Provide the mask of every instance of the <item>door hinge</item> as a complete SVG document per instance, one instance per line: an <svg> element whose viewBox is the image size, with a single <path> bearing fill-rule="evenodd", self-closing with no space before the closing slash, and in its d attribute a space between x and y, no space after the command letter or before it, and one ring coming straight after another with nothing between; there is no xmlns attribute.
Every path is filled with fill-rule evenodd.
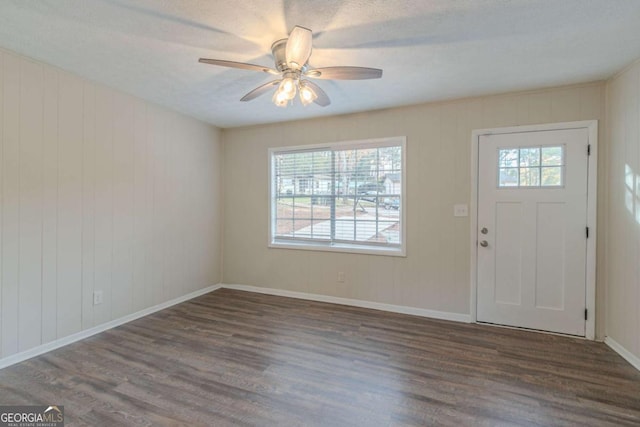
<svg viewBox="0 0 640 427"><path fill-rule="evenodd" d="M587 149L587 153L589 157L591 154L591 144L588 144Z"/></svg>
<svg viewBox="0 0 640 427"><path fill-rule="evenodd" d="M589 227L586 227L586 238L589 238Z"/></svg>
<svg viewBox="0 0 640 427"><path fill-rule="evenodd" d="M585 308L584 313L584 319L587 320L588 318L588 309Z"/></svg>

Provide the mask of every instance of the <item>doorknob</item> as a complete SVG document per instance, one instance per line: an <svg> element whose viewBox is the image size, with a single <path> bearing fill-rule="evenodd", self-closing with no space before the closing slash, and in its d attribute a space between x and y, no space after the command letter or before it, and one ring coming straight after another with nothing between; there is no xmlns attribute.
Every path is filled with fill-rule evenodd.
<svg viewBox="0 0 640 427"><path fill-rule="evenodd" d="M486 247L488 246L488 242L485 240L484 240L480 242L480 246L485 247Z"/></svg>

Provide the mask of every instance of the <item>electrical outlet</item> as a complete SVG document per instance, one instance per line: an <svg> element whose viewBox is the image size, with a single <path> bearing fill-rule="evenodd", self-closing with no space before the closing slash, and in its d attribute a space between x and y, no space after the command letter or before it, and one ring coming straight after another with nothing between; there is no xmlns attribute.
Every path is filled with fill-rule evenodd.
<svg viewBox="0 0 640 427"><path fill-rule="evenodd" d="M337 276L337 280L340 284L341 283L345 282L345 273L343 272L338 272Z"/></svg>
<svg viewBox="0 0 640 427"><path fill-rule="evenodd" d="M94 305L98 305L103 303L103 291L99 290L101 291L94 291L93 296L93 303Z"/></svg>

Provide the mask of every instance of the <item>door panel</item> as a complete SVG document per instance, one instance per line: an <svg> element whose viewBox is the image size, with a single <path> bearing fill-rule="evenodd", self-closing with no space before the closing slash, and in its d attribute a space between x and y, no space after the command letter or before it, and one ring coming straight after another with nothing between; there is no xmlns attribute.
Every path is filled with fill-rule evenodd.
<svg viewBox="0 0 640 427"><path fill-rule="evenodd" d="M496 203L496 219L494 227L495 231L495 270L496 274L495 281L495 303L520 305L522 288L521 277L522 256L521 252L522 242L522 203Z"/></svg>
<svg viewBox="0 0 640 427"><path fill-rule="evenodd" d="M585 336L584 310L586 306L586 254L588 131L584 128L491 135L484 135L479 138L478 181L478 276L477 321Z"/></svg>
<svg viewBox="0 0 640 427"><path fill-rule="evenodd" d="M565 229L558 219L566 217L566 203L538 203L537 208L537 237L536 249L537 267L536 272L535 307L542 308L564 310L564 290L566 286L564 270L566 260L564 256L566 249L565 244L566 240Z"/></svg>

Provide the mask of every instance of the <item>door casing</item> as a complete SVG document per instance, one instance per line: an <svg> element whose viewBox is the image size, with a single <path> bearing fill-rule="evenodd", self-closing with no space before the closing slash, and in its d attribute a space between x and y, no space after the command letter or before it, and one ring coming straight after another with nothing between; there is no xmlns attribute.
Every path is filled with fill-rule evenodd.
<svg viewBox="0 0 640 427"><path fill-rule="evenodd" d="M589 137L590 153L588 165L587 222L584 227L589 227L589 237L587 241L586 266L586 303L588 314L585 325L585 339L595 340L596 296L596 247L597 225L596 217L597 207L597 158L598 120L581 121L484 129L472 130L471 147L471 191L470 214L470 267L471 273L470 296L470 316L472 322L477 322L477 265L478 245L477 238L478 216L478 194L479 150L480 136L485 135L491 135L529 132L587 128Z"/></svg>

